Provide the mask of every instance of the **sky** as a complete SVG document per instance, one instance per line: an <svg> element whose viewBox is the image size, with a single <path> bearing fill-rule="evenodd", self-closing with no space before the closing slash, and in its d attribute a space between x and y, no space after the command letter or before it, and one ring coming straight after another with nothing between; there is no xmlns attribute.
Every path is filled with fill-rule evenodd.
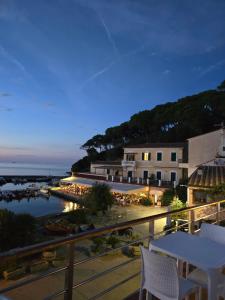
<svg viewBox="0 0 225 300"><path fill-rule="evenodd" d="M157 105L205 90L216 88L225 78L225 0L65 0L0 0L0 162L16 161L21 162L50 163L69 165L85 154L80 147L86 140L110 127L117 125L129 119L131 115L145 109L150 109Z"/></svg>

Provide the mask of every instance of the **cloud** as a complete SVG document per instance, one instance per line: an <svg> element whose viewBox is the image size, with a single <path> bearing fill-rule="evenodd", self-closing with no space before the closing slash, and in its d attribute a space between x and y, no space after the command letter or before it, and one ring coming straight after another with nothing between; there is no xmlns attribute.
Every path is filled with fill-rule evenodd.
<svg viewBox="0 0 225 300"><path fill-rule="evenodd" d="M12 112L14 109L10 107L8 107L0 106L0 112Z"/></svg>
<svg viewBox="0 0 225 300"><path fill-rule="evenodd" d="M15 1L11 0L0 0L0 20L7 21L26 21L26 19L25 12L20 9L17 8L15 4Z"/></svg>
<svg viewBox="0 0 225 300"><path fill-rule="evenodd" d="M7 97L11 96L11 94L6 92L2 92L1 94L0 92L0 97Z"/></svg>
<svg viewBox="0 0 225 300"><path fill-rule="evenodd" d="M48 101L49 102L44 102L44 107L51 108L56 106L54 102Z"/></svg>
<svg viewBox="0 0 225 300"><path fill-rule="evenodd" d="M156 51L178 54L184 56L188 55L208 53L224 46L225 42L224 38L225 32L225 20L224 15L225 5L225 1L216 1L206 0L197 2L193 0L187 1L180 5L180 1L173 1L173 4L169 1L128 1L82 0L73 0L88 9L94 9L100 11L106 21L111 33L115 37L129 39L135 41L145 40L150 42L155 47Z"/></svg>
<svg viewBox="0 0 225 300"><path fill-rule="evenodd" d="M219 61L214 64L209 65L208 67L203 70L200 74L200 77L202 77L209 73L214 71L218 69L224 65L225 63L225 59L224 59L220 61Z"/></svg>
<svg viewBox="0 0 225 300"><path fill-rule="evenodd" d="M164 75L167 75L171 73L171 70L167 69L162 72Z"/></svg>

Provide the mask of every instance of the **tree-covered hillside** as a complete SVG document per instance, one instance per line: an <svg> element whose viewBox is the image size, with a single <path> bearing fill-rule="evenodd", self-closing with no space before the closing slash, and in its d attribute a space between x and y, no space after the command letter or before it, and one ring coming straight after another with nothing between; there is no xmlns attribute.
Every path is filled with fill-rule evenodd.
<svg viewBox="0 0 225 300"><path fill-rule="evenodd" d="M121 159L123 153L122 148L126 145L133 145L141 143L154 142L181 142L190 137L211 131L216 129L216 126L225 120L225 81L218 86L217 90L211 90L207 91L180 99L175 102L169 102L165 104L156 106L150 110L145 110L133 115L130 120L117 126L106 129L105 134L101 135L99 134L94 136L81 147L87 151L87 155L72 166L72 171L85 171L89 170L90 162L98 160L116 160Z"/></svg>

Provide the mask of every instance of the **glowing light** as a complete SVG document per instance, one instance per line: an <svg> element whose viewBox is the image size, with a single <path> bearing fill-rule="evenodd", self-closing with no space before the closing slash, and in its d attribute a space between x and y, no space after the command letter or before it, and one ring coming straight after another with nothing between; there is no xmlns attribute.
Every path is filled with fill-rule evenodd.
<svg viewBox="0 0 225 300"><path fill-rule="evenodd" d="M64 207L63 212L68 212L74 210L76 210L78 208L78 204L74 202L70 202L64 201Z"/></svg>

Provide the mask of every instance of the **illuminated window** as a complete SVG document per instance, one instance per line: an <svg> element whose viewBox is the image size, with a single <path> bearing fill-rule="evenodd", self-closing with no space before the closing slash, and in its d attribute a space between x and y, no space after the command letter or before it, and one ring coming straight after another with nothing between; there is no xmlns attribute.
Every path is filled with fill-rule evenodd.
<svg viewBox="0 0 225 300"><path fill-rule="evenodd" d="M145 152L143 153L142 154L142 160L146 161L150 161L151 159L151 153Z"/></svg>

